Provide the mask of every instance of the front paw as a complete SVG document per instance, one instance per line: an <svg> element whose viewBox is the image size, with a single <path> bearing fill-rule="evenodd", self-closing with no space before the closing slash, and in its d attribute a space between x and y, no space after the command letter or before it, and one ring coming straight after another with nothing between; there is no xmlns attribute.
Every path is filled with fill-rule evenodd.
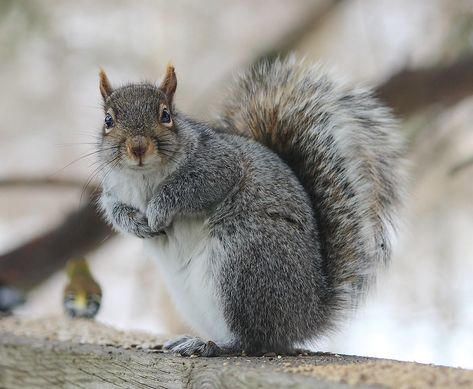
<svg viewBox="0 0 473 389"><path fill-rule="evenodd" d="M152 206L148 206L147 212L147 216L149 227L154 231L162 231L170 225L172 218L170 214L161 208L157 208Z"/></svg>
<svg viewBox="0 0 473 389"><path fill-rule="evenodd" d="M138 211L133 216L133 223L130 232L138 237L143 239L156 237L157 236L163 234L163 232L155 230L149 225L148 218L142 213Z"/></svg>

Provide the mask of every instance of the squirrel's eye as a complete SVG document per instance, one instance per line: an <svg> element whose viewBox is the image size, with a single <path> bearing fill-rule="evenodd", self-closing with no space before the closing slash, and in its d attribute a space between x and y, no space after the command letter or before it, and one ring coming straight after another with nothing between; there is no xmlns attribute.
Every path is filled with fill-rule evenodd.
<svg viewBox="0 0 473 389"><path fill-rule="evenodd" d="M165 108L164 108L161 115L161 123L163 123L167 124L171 122L171 117L169 111Z"/></svg>
<svg viewBox="0 0 473 389"><path fill-rule="evenodd" d="M114 123L112 116L108 113L105 116L104 122L105 124L106 129L111 129L113 127Z"/></svg>

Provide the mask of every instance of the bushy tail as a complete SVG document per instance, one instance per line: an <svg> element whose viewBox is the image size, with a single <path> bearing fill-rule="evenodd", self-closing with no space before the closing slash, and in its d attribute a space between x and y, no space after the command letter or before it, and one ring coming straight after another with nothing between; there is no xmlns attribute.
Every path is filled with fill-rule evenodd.
<svg viewBox="0 0 473 389"><path fill-rule="evenodd" d="M302 183L310 197L318 227L325 272L333 291L334 305L343 308L353 305L369 283L378 264L389 261L394 215L403 193L403 146L390 112L371 96L369 91L349 88L335 81L317 66L309 67L291 57L287 59L258 65L239 77L225 104L220 125L228 131L234 131L253 138L276 152L292 169Z"/></svg>

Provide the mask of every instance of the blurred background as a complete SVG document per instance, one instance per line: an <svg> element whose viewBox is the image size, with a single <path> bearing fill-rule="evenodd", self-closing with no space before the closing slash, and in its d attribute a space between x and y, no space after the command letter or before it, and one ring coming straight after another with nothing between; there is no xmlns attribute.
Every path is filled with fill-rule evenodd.
<svg viewBox="0 0 473 389"><path fill-rule="evenodd" d="M409 194L392 264L381 276L362 309L342 326L337 334L316 344L319 350L374 356L473 368L473 97L473 0L319 0L242 0L111 1L1 0L0 13L0 283L17 287L28 293L26 303L16 309L17 314L35 316L62 314L62 293L66 280L63 269L66 258L85 254L105 296L97 320L126 329L142 329L158 333L189 332L174 311L153 263L144 256L140 239L114 235L96 216L88 189L95 186L93 142L103 120L98 83L98 69L103 66L113 84L145 79L159 82L168 61L175 65L179 82L176 100L179 109L201 119L211 118L233 73L260 60L293 51L311 61L322 61L347 80L375 87L379 96L396 111L409 146L411 177Z"/></svg>

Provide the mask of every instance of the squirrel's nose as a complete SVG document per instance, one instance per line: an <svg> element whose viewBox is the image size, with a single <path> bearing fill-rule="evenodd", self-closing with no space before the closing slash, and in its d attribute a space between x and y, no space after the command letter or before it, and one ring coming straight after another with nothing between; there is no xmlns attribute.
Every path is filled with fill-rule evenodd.
<svg viewBox="0 0 473 389"><path fill-rule="evenodd" d="M139 135L131 138L127 143L127 148L129 153L132 157L139 158L141 159L147 152L148 151L150 142L149 141L146 137Z"/></svg>
<svg viewBox="0 0 473 389"><path fill-rule="evenodd" d="M146 150L146 148L141 144L134 146L131 149L132 154L137 157L141 157L145 154Z"/></svg>

